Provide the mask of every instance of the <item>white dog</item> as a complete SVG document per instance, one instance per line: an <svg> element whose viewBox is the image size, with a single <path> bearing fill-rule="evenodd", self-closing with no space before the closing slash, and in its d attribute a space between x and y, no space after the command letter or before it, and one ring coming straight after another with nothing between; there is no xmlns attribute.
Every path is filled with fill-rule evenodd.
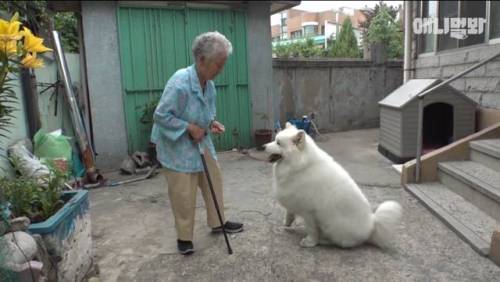
<svg viewBox="0 0 500 282"><path fill-rule="evenodd" d="M373 212L368 201L350 175L330 156L316 145L314 141L303 131L287 122L286 129L278 133L274 141L265 145L265 149L270 155L269 161L276 162L273 166L274 183L277 201L287 210L285 225L289 226L293 223L296 214L304 219L307 236L299 244L304 247L313 247L319 244L334 244L344 248L356 246L365 242L370 242L381 247L390 247L394 233L402 214L402 208L397 202L391 201L384 202Z"/></svg>

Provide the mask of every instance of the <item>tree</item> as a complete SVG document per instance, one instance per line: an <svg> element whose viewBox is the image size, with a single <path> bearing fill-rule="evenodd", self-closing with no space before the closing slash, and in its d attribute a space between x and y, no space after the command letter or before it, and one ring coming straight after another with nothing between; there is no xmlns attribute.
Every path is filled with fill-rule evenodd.
<svg viewBox="0 0 500 282"><path fill-rule="evenodd" d="M279 43L277 45L273 47L273 52L277 58L286 58L290 57L290 50L289 46Z"/></svg>
<svg viewBox="0 0 500 282"><path fill-rule="evenodd" d="M401 20L397 24L394 19L391 15L389 8L385 7L381 7L378 13L371 21L367 34L367 39L369 43L381 43L385 45L387 49L387 54L389 58L397 58L403 56L403 34L401 30Z"/></svg>
<svg viewBox="0 0 500 282"><path fill-rule="evenodd" d="M314 45L314 41L312 38L308 38L307 40L303 42L299 42L297 46L300 55L305 58L316 57L320 55L320 49L319 49Z"/></svg>
<svg viewBox="0 0 500 282"><path fill-rule="evenodd" d="M381 9L386 9L394 20L397 16L400 9L392 6L389 6L383 2L381 1L373 8L369 8L365 7L361 12L362 12L366 19L364 22L360 23L360 26L363 30L363 34L364 36L367 32L373 18L379 13Z"/></svg>
<svg viewBox="0 0 500 282"><path fill-rule="evenodd" d="M376 37L380 38L386 36L386 41L382 42L386 45L388 57L391 58L397 58L402 57L404 51L403 48L403 40L402 23L401 18L396 22L400 7L389 6L381 1L372 9L370 8L366 8L362 10L366 20L359 25L362 29L363 45L366 47L373 43L379 42L381 41L370 41L368 34L371 25L375 18L383 12L385 19L381 21L379 16L377 23L378 26L373 28L380 30L386 30L381 32L380 36L372 34L372 40ZM387 27L380 27L381 24L385 25ZM372 31L373 34L378 32Z"/></svg>
<svg viewBox="0 0 500 282"><path fill-rule="evenodd" d="M402 58L404 54L404 42L403 23L401 17L396 24L397 32L394 33L393 36L390 41L388 51L388 57L391 58Z"/></svg>
<svg viewBox="0 0 500 282"><path fill-rule="evenodd" d="M327 51L328 55L332 57L347 58L357 58L361 57L361 53L358 44L352 25L350 18L346 18L343 23L341 30L330 50Z"/></svg>
<svg viewBox="0 0 500 282"><path fill-rule="evenodd" d="M318 57L321 55L321 51L318 47L314 45L314 40L311 38L305 40L301 40L286 45L278 43L273 49L273 53L279 58L300 57L307 58L314 57Z"/></svg>
<svg viewBox="0 0 500 282"><path fill-rule="evenodd" d="M50 11L47 7L47 1L41 0L35 1L0 1L0 11L5 11L11 15L14 11L18 12L24 25L30 28L36 36L42 33L42 29L47 29L51 20L54 20L54 28L59 32L61 39L61 43L65 52L69 52L78 53L79 49L79 41L77 27L77 19L75 13L71 12L57 12L52 15ZM49 30L45 30L46 34Z"/></svg>
<svg viewBox="0 0 500 282"><path fill-rule="evenodd" d="M79 53L79 41L77 27L77 20L75 14L72 12L60 12L55 14L54 19L54 24L55 28L59 33L61 37L61 43L64 48L65 53L66 52Z"/></svg>

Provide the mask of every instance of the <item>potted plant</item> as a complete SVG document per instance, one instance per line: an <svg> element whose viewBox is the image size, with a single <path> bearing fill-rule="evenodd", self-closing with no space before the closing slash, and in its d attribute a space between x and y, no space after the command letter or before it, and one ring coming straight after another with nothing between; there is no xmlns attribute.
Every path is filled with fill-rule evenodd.
<svg viewBox="0 0 500 282"><path fill-rule="evenodd" d="M6 205L11 217L28 216L31 221L28 232L41 234L46 246L50 253L61 258L57 265L57 277L62 281L80 281L92 264L90 226L90 215L88 211L88 192L83 190L66 192L62 192L65 174L56 169L52 169L43 186L38 180L22 177L7 178L1 176L0 183L0 210L4 216ZM43 59L37 58L37 54L52 50L43 45L43 39L36 36L26 27L22 26L17 13L8 21L0 18L0 136L4 137L8 136L17 98L12 83L16 78L12 76L18 73L21 68L39 68L43 66ZM11 159L14 166L23 165ZM54 268L47 264L46 268Z"/></svg>
<svg viewBox="0 0 500 282"><path fill-rule="evenodd" d="M265 120L266 126L266 128L259 129L255 130L254 135L255 135L255 139L257 150L264 150L264 149L263 145L268 143L272 141L272 137L273 131L269 128L269 124L270 120L267 114L263 113L260 114L262 120Z"/></svg>
<svg viewBox="0 0 500 282"><path fill-rule="evenodd" d="M147 132L151 133L152 128L153 124L153 118L154 112L159 102L160 97L156 97L148 102L143 106L142 107L142 113L139 121L147 127ZM157 164L156 153L156 147L154 143L150 142L148 144L147 153L149 154L151 161L153 164Z"/></svg>
<svg viewBox="0 0 500 282"><path fill-rule="evenodd" d="M6 178L0 178L0 189L8 204L12 219L24 216L29 218L31 223L28 229L29 233L41 235L47 249L58 262L56 266L57 277L63 281L80 281L92 265L92 248L88 195L88 191L83 190L73 191L63 191L64 184L67 179L67 174L50 164L50 173L40 185L40 179L28 178L22 176L10 179ZM13 165L16 170L22 165L15 159L11 159ZM54 268L47 264L47 269Z"/></svg>

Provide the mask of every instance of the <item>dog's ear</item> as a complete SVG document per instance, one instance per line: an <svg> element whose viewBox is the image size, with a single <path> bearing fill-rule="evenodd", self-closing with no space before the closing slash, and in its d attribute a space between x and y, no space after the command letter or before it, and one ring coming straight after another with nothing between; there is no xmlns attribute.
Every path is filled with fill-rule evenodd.
<svg viewBox="0 0 500 282"><path fill-rule="evenodd" d="M303 130L299 130L299 131L293 139L293 142L298 148L302 149L304 145L306 136L305 135L305 131Z"/></svg>
<svg viewBox="0 0 500 282"><path fill-rule="evenodd" d="M289 128L293 126L290 122L286 122L285 127L285 128Z"/></svg>

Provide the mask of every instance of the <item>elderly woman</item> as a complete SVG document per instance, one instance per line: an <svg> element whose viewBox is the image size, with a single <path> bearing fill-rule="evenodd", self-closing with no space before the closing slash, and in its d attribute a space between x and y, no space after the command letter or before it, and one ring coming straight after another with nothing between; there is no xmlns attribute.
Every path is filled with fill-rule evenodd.
<svg viewBox="0 0 500 282"><path fill-rule="evenodd" d="M168 185L168 193L174 217L177 234L177 245L180 253L186 255L193 253L193 230L194 224L197 187L200 187L204 199L207 212L207 221L213 232L220 232L222 229L204 173L198 146L202 146L206 159L208 168L223 220L226 232L233 233L243 231L243 224L224 220L223 191L221 172L217 162L215 149L209 133L220 134L224 132L224 126L216 120L216 91L213 79L222 71L228 57L232 52L232 45L223 35L217 32L207 32L196 37L192 46L192 53L196 64L183 69L178 70L168 81L154 114L154 122L151 139L156 146L158 160L166 170L165 174Z"/></svg>

